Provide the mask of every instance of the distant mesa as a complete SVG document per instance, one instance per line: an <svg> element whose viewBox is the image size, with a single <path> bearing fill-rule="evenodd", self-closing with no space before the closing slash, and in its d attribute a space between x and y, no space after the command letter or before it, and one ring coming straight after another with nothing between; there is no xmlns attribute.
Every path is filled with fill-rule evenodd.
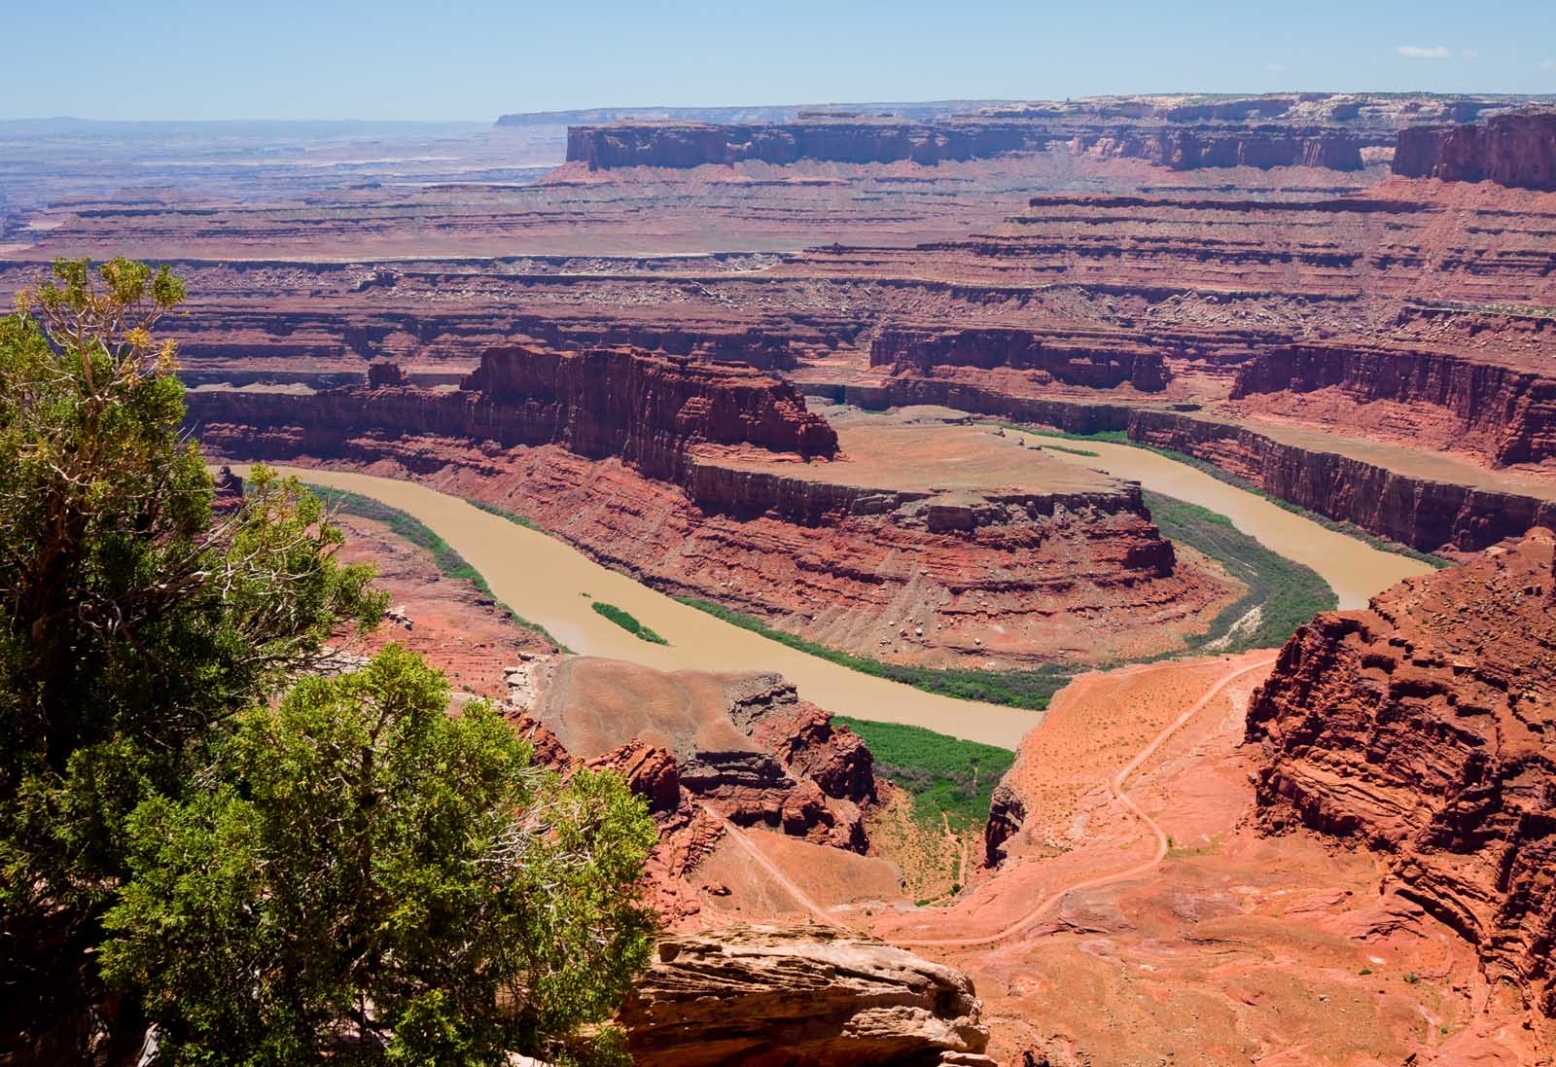
<svg viewBox="0 0 1556 1067"><path fill-rule="evenodd" d="M673 168L751 163L790 165L803 160L855 164L913 163L927 165L1045 151L1053 146L1103 157L1136 159L1177 170L1247 166L1264 169L1296 165L1351 171L1387 157L1400 131L1421 124L1462 122L1504 113L1517 102L1509 97L1363 94L1276 94L1251 96L1102 97L1075 101L992 104L956 112L936 106L869 105L784 109L604 109L569 119L567 160L596 170L635 166Z"/></svg>
<svg viewBox="0 0 1556 1067"><path fill-rule="evenodd" d="M1483 124L1417 128L1401 131L1392 169L1399 176L1461 182L1490 181L1501 185L1544 191L1556 191L1556 109L1541 110L1496 116Z"/></svg>

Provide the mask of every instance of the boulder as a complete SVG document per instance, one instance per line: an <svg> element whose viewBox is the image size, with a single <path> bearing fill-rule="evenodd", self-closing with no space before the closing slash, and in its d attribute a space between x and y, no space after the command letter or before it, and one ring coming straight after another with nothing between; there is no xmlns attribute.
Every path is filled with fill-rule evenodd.
<svg viewBox="0 0 1556 1067"><path fill-rule="evenodd" d="M980 1062L979 1057L990 1039L972 983L965 975L892 946L849 933L818 927L737 926L693 935L670 936L659 943L653 964L619 1014L636 1067L802 1067L809 1064L845 1067Z"/></svg>

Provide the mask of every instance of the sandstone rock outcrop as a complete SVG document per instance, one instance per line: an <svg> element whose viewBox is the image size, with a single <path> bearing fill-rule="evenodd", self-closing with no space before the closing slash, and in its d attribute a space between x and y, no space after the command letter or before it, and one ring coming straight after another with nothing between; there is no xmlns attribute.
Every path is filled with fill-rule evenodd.
<svg viewBox="0 0 1556 1067"><path fill-rule="evenodd" d="M1540 463L1556 455L1556 376L1470 361L1451 354L1377 345L1300 344L1264 348L1238 371L1230 396L1233 401L1285 393L1310 395L1328 392L1338 400L1336 417L1352 428L1369 423L1411 425L1417 438L1429 430L1429 412L1441 412L1441 439L1463 449L1479 446L1493 464ZM1286 410L1267 403L1262 409Z"/></svg>
<svg viewBox="0 0 1556 1067"><path fill-rule="evenodd" d="M622 776L633 793L643 797L647 802L651 813L673 813L681 804L680 776L674 757L670 752L634 737L610 752L586 762L594 770L608 769Z"/></svg>
<svg viewBox="0 0 1556 1067"><path fill-rule="evenodd" d="M876 799L872 756L857 735L831 722L831 714L797 698L794 688L777 675L707 675L694 672L660 672L624 662L583 657L560 662L534 717L537 748L548 747L543 739L554 736L558 748L591 767L607 767L620 773L657 814L687 813L704 806L738 826L768 826L807 840L863 854L870 848L860 807Z"/></svg>
<svg viewBox="0 0 1556 1067"><path fill-rule="evenodd" d="M1465 566L1405 582L1374 599L1369 611L1322 614L1295 634L1248 710L1247 739L1263 746L1267 762L1256 783L1261 819L1272 830L1300 824L1378 851L1398 888L1473 942L1490 977L1515 981L1533 1005L1556 1013L1551 957L1556 945L1556 824L1551 813L1556 780L1556 535L1542 528Z"/></svg>
<svg viewBox="0 0 1556 1067"><path fill-rule="evenodd" d="M971 981L959 972L882 943L820 927L739 926L696 935L673 936L658 943L656 959L618 1015L638 1067L822 1067L885 1065L928 1067L942 1063L993 1064L981 1055L989 1039Z"/></svg>
<svg viewBox="0 0 1556 1067"><path fill-rule="evenodd" d="M1488 181L1507 186L1549 191L1556 190L1556 110L1499 115L1482 124L1407 129L1401 131L1393 161L1393 172L1400 176L1470 182Z"/></svg>
<svg viewBox="0 0 1556 1067"><path fill-rule="evenodd" d="M1025 802L1017 791L1002 780L995 788L991 796L990 814L984 830L984 855L983 862L986 867L995 868L1006 858L1005 843L1021 829L1026 817Z"/></svg>
<svg viewBox="0 0 1556 1067"><path fill-rule="evenodd" d="M1167 375L1161 351L1117 337L1106 339L1007 327L948 329L891 325L882 328L871 343L870 366L889 366L894 374L930 375L941 366L987 369L1003 367L1030 372L1035 387L1051 382L1101 390L1113 389L1127 384L1143 392L1158 392L1165 388Z"/></svg>
<svg viewBox="0 0 1556 1067"><path fill-rule="evenodd" d="M764 674L733 683L728 689L730 720L751 738L774 752L784 763L816 782L827 796L861 804L878 800L872 753L856 733L833 723L830 713L798 697L796 687L777 674Z"/></svg>

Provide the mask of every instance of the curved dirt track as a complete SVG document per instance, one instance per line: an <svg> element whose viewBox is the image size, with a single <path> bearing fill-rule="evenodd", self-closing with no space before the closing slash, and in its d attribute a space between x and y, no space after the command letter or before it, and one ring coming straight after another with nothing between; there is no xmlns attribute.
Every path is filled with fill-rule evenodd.
<svg viewBox="0 0 1556 1067"><path fill-rule="evenodd" d="M1128 880L1151 872L1163 861L1169 849L1168 837L1160 825L1148 816L1123 789L1127 779L1167 741L1232 682L1247 674L1268 669L1279 654L1273 650L1253 664L1233 668L1222 675L1203 694L1145 746L1108 780L1108 788L1112 799L1121 804L1154 834L1156 845L1153 856L1148 860L1124 870L1080 880L1050 892L1038 900L1021 919L994 933L977 937L938 939L891 938L891 943L905 947L974 947L1003 941L1036 925L1050 909L1070 893Z"/></svg>

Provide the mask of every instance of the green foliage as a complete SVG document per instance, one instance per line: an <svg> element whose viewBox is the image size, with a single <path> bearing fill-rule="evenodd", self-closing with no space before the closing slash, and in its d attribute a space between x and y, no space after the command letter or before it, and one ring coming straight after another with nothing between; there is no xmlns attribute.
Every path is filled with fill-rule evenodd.
<svg viewBox="0 0 1556 1067"><path fill-rule="evenodd" d="M1101 454L1093 450L1075 448L1052 444L1047 444L1038 447L1053 451L1086 458L1099 458Z"/></svg>
<svg viewBox="0 0 1556 1067"><path fill-rule="evenodd" d="M483 501L475 498L466 498L467 502L478 509L497 516L522 527L541 533L548 533L543 528L533 521L513 511Z"/></svg>
<svg viewBox="0 0 1556 1067"><path fill-rule="evenodd" d="M653 644L668 645L666 639L644 625L630 613L614 605L598 601L591 602L591 608L598 614L640 638Z"/></svg>
<svg viewBox="0 0 1556 1067"><path fill-rule="evenodd" d="M383 601L369 590L369 570L337 566L332 556L341 536L298 484L257 471L248 505L218 520L212 512L213 485L197 446L179 436L185 407L172 345L154 343L150 327L184 298L182 284L168 272L117 259L92 272L84 261L57 261L51 280L18 298L19 312L0 321L0 900L7 921L38 911L81 917L110 893L123 872L119 844L123 817L148 790L175 788L188 759L218 723L277 686L315 656L341 616L376 621Z"/></svg>
<svg viewBox="0 0 1556 1067"><path fill-rule="evenodd" d="M161 1025L159 1063L284 1064L303 1062L500 1063L500 1050L534 1053L560 1063L625 1063L620 1035L601 1024L646 958L653 922L635 895L654 825L617 777L579 774L565 784L529 765L528 746L486 705L446 719L447 683L412 655L394 648L356 676L299 681L342 621L375 626L386 603L366 568L339 566L334 552L344 538L323 503L298 482L255 467L246 498L214 507L214 487L197 447L179 436L185 410L172 347L152 343L150 326L184 297L177 278L121 259L91 272L84 261L56 263L53 280L19 298L20 312L0 322L0 946L0 1045L67 1018L150 1017ZM128 996L110 1006L97 979L98 960ZM440 543L425 542L451 571L464 565Z"/></svg>
<svg viewBox="0 0 1556 1067"><path fill-rule="evenodd" d="M863 673L908 685L929 692L950 697L1034 710L1045 710L1052 695L1069 682L1069 675L1062 667L1046 666L1031 670L1007 671L931 668L889 663L831 648L776 628L754 617L709 601L678 596L680 602L794 649Z"/></svg>
<svg viewBox="0 0 1556 1067"><path fill-rule="evenodd" d="M308 488L339 512L383 523L397 536L429 552L440 574L449 579L469 581L484 595L490 599L518 625L538 634L563 651L569 651L556 640L544 626L526 619L497 597L484 576L438 534L410 514L370 497L346 490L310 484Z"/></svg>
<svg viewBox="0 0 1556 1067"><path fill-rule="evenodd" d="M1031 426L1002 422L997 424L1000 428L1043 437L1063 440L1101 442L1125 445L1134 445L1125 430L1103 430L1088 434L1076 433L1043 427ZM1097 455L1091 452L1080 452L1084 455Z"/></svg>
<svg viewBox="0 0 1556 1067"><path fill-rule="evenodd" d="M1333 610L1337 605L1336 595L1326 581L1313 570L1268 549L1252 537L1237 530L1229 518L1211 510L1150 492L1143 494L1154 521L1167 539L1190 546L1221 563L1248 587L1246 594L1220 612L1207 631L1189 639L1189 647L1197 649L1228 636L1234 625L1256 606L1260 612L1258 626L1234 634L1222 648L1230 652L1279 646L1319 611Z"/></svg>
<svg viewBox="0 0 1556 1067"><path fill-rule="evenodd" d="M914 795L916 817L940 825L943 814L955 833L977 828L988 818L993 788L1013 763L1016 754L1010 750L955 738L919 727L838 717L833 720L848 727L863 738L875 758L875 771Z"/></svg>
<svg viewBox="0 0 1556 1067"><path fill-rule="evenodd" d="M114 983L146 991L145 1009L163 1033L158 1063L278 1065L316 1061L331 1051L358 1063L501 1064L508 1050L548 1057L589 1052L579 1026L605 1022L648 958L655 918L637 899L637 882L657 834L644 806L617 776L577 773L564 785L531 764L529 747L493 707L481 702L450 718L446 681L413 654L392 646L360 672L336 679L306 678L277 706L248 711L185 800L147 799L128 820L133 879L105 921L104 971Z"/></svg>

